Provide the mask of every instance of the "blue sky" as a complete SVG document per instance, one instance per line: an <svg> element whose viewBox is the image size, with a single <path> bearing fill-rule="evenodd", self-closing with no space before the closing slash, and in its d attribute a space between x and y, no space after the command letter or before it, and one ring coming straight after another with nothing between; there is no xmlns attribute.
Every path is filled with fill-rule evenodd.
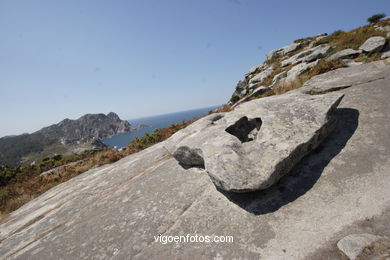
<svg viewBox="0 0 390 260"><path fill-rule="evenodd" d="M325 32L330 33L338 29L348 30L366 24L366 18L375 13L383 12L390 15L390 4L388 0L357 1L322 1L198 0L144 0L140 1L122 0L33 0L0 0L0 123L0 136L34 131L67 118L75 119L86 113L107 113L111 111L118 113L121 118L127 119L191 109L225 103L230 98L236 83L250 67L262 63L267 51L284 46L296 39Z"/></svg>

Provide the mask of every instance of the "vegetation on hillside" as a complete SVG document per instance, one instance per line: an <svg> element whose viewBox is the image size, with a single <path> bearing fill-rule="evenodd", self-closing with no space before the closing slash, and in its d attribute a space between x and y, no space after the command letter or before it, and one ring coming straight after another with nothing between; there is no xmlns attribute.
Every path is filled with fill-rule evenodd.
<svg viewBox="0 0 390 260"><path fill-rule="evenodd" d="M34 165L22 167L4 167L0 168L0 217L5 215L14 210L53 187L70 179L90 169L115 162L126 156L140 151L160 142L165 140L179 130L189 125L197 119L172 125L169 127L155 130L154 132L133 140L130 143L126 148L119 151L107 148L103 149L88 150L79 155L75 155L65 156L57 155L45 158L40 162ZM41 176L41 173L57 167L59 167L52 173ZM227 109L226 107L222 107L221 110Z"/></svg>
<svg viewBox="0 0 390 260"><path fill-rule="evenodd" d="M257 97L254 97L246 101L268 96L281 94L300 87L308 80L314 76L334 70L345 66L342 60L338 59L330 61L326 61L326 59L338 51L349 48L357 49L369 38L375 36L381 36L387 39L387 43L389 40L385 32L376 30L373 25L367 25L347 32L340 30L338 30L314 42L313 46L317 46L323 44L328 44L334 48L332 52L328 53L318 64L305 73L299 76L295 80L288 82L283 82L273 87L273 89ZM277 57L265 62L266 64L271 65L276 69L262 82L262 85L271 85L273 77L283 71L289 71L294 65L290 65L283 68L280 67L280 63L283 57ZM358 57L355 58L355 61L365 63L377 60L379 60L381 55L380 53L368 54L361 53ZM295 40L294 43L300 43L306 48L316 37L308 37ZM390 26L390 19L379 21L382 17L375 24L379 26ZM286 55L290 57L302 51L302 48ZM234 103L241 99L237 96L233 96L231 100Z"/></svg>
<svg viewBox="0 0 390 260"><path fill-rule="evenodd" d="M375 36L382 36L386 38L386 34L384 32L376 30L373 26L369 25L370 26L364 26L347 32L340 30L338 30L327 36L321 39L315 43L316 46L327 43L335 48L332 54L335 52L348 48L357 49L369 38Z"/></svg>
<svg viewBox="0 0 390 260"><path fill-rule="evenodd" d="M20 165L23 156L27 155L31 153L37 153L41 152L48 146L53 145L56 141L45 138L42 134L35 133L33 134L26 134L17 136L0 138L0 165L15 166Z"/></svg>

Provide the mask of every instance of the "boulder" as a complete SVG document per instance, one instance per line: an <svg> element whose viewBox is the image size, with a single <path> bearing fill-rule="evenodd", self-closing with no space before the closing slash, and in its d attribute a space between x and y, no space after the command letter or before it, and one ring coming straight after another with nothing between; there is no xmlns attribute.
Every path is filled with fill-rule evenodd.
<svg viewBox="0 0 390 260"><path fill-rule="evenodd" d="M202 151L199 149L192 149L187 146L181 146L173 153L173 157L183 165L185 166L192 167L204 167L204 161L202 157Z"/></svg>
<svg viewBox="0 0 390 260"><path fill-rule="evenodd" d="M281 63L281 67L284 67L290 65L294 65L303 62L310 62L323 57L330 52L333 48L327 44L323 44L306 50L296 54L287 59L283 60Z"/></svg>
<svg viewBox="0 0 390 260"><path fill-rule="evenodd" d="M386 43L386 39L380 36L373 36L375 37L371 37L364 42L359 48L361 50L366 53L370 54L372 53L381 51L384 46Z"/></svg>
<svg viewBox="0 0 390 260"><path fill-rule="evenodd" d="M376 26L375 29L379 31L385 32L388 38L389 36L390 38L390 26L386 26L382 27L380 26Z"/></svg>
<svg viewBox="0 0 390 260"><path fill-rule="evenodd" d="M293 43L289 45L279 49L273 50L271 51L266 54L267 60L270 60L277 57L285 55L298 49L301 48L302 44L300 43Z"/></svg>
<svg viewBox="0 0 390 260"><path fill-rule="evenodd" d="M357 62L352 59L343 59L341 60L343 64L345 67L349 67L361 65L364 63L362 62Z"/></svg>
<svg viewBox="0 0 390 260"><path fill-rule="evenodd" d="M316 35L314 41L317 41L322 39L326 37L327 36L329 35L327 33L323 33L321 34Z"/></svg>
<svg viewBox="0 0 390 260"><path fill-rule="evenodd" d="M302 60L305 62L311 62L324 57L331 51L333 50L333 47L332 47L328 45L322 44L324 45L320 45L312 49L315 49L308 55Z"/></svg>
<svg viewBox="0 0 390 260"><path fill-rule="evenodd" d="M245 72L245 77L247 77L253 74L257 71L259 71L263 69L264 69L265 65L266 64L260 64L262 65L255 66L250 68L248 72L246 74Z"/></svg>
<svg viewBox="0 0 390 260"><path fill-rule="evenodd" d="M286 78L287 74L287 72L286 71L282 71L282 72L274 76L273 80L272 81L272 85L275 85L279 83L284 79Z"/></svg>
<svg viewBox="0 0 390 260"><path fill-rule="evenodd" d="M287 73L286 81L291 81L295 79L298 76L306 72L311 68L315 66L319 63L319 60L309 63L301 63L291 68Z"/></svg>
<svg viewBox="0 0 390 260"><path fill-rule="evenodd" d="M357 65L346 68L342 68L318 75L305 82L302 88L296 90L304 93L320 93L333 91L373 81L386 77L388 72L387 69L389 63L386 59L365 64Z"/></svg>
<svg viewBox="0 0 390 260"><path fill-rule="evenodd" d="M390 50L389 51L383 52L382 56L381 54L381 59L385 59L390 58Z"/></svg>
<svg viewBox="0 0 390 260"><path fill-rule="evenodd" d="M345 49L337 52L326 59L327 61L331 61L336 59L353 58L359 55L362 51L360 50L355 50L348 48L350 49Z"/></svg>
<svg viewBox="0 0 390 260"><path fill-rule="evenodd" d="M339 241L338 241L337 245L338 249L342 252L351 260L355 260L362 253L364 248L374 242L380 239L382 237L370 234L353 234L345 237Z"/></svg>
<svg viewBox="0 0 390 260"><path fill-rule="evenodd" d="M273 66L272 66L265 68L265 69L257 74L252 78L249 80L249 84L260 83L265 79L271 74L272 74L273 70L274 70Z"/></svg>
<svg viewBox="0 0 390 260"><path fill-rule="evenodd" d="M298 49L301 48L302 44L300 43L293 43L289 45L284 47L283 50L282 56L283 55L285 55Z"/></svg>
<svg viewBox="0 0 390 260"><path fill-rule="evenodd" d="M266 86L259 86L255 89L254 89L250 96L247 98L249 98L253 97L258 96L264 93L270 89L270 87Z"/></svg>
<svg viewBox="0 0 390 260"><path fill-rule="evenodd" d="M256 88L257 89L251 90L250 89L249 95L246 96L241 99L235 103L232 107L233 108L234 108L238 105L251 99L252 98L257 97L272 89L272 88L274 85L273 84L270 86L263 86L261 85Z"/></svg>
<svg viewBox="0 0 390 260"><path fill-rule="evenodd" d="M242 97L246 91L248 83L248 81L246 80L239 80L237 84L236 83L235 92L234 91L233 96L235 96Z"/></svg>
<svg viewBox="0 0 390 260"><path fill-rule="evenodd" d="M300 63L306 55L308 55L312 52L310 48L309 50L303 51L294 55L289 58L285 59L281 61L281 67L284 67L290 65L294 65Z"/></svg>
<svg viewBox="0 0 390 260"><path fill-rule="evenodd" d="M200 149L202 152L206 170L214 184L222 190L233 192L245 192L265 189L276 183L280 178L286 174L306 155L318 146L332 130L335 121L331 115L344 95L338 94L318 95L314 96L297 93L283 95L254 100L237 106L232 112L221 114L214 114L199 120L183 130L177 133L167 140L165 148L173 154L182 146L186 146L192 149Z"/></svg>
<svg viewBox="0 0 390 260"><path fill-rule="evenodd" d="M313 40L311 40L308 46L310 48L314 47L315 43L320 40L326 37L327 37L328 34L326 33L322 33L324 34L319 34L315 36Z"/></svg>
<svg viewBox="0 0 390 260"><path fill-rule="evenodd" d="M260 86L262 84L260 83L249 83L248 88L250 92L254 92L252 91L254 90Z"/></svg>

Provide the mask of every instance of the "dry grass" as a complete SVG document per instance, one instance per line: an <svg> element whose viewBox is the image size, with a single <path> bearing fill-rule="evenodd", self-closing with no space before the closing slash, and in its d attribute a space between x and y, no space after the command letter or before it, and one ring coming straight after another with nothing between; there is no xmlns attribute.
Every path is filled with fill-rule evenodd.
<svg viewBox="0 0 390 260"><path fill-rule="evenodd" d="M343 67L345 67L341 60L337 59L332 61L321 60L317 66L313 67L310 71L299 76L295 80L289 81L285 81L278 84L271 90L267 92L260 96L249 99L248 101L269 96L274 95L279 95L287 92L301 87L306 81L315 76L324 73ZM291 66L287 67L287 71L288 70ZM278 73L282 72L280 70Z"/></svg>
<svg viewBox="0 0 390 260"><path fill-rule="evenodd" d="M246 101L246 102L257 99L271 96L275 95L275 93L273 89L271 89L267 91L259 96L253 97L252 97Z"/></svg>
<svg viewBox="0 0 390 260"><path fill-rule="evenodd" d="M380 259L389 259L390 257L390 238L386 237L383 237L365 247L361 253L360 253L356 259L359 260Z"/></svg>
<svg viewBox="0 0 390 260"><path fill-rule="evenodd" d="M274 93L278 95L282 94L295 89L300 88L303 84L304 83L302 78L300 77L299 77L294 80L285 82L283 82L274 87Z"/></svg>
<svg viewBox="0 0 390 260"><path fill-rule="evenodd" d="M326 43L329 44L335 48L334 52L336 52L348 48L357 49L369 38L375 36L381 36L386 38L386 34L384 32L376 30L372 25L368 25L346 32L340 30L336 31L330 35L316 42L315 45L318 45Z"/></svg>
<svg viewBox="0 0 390 260"><path fill-rule="evenodd" d="M307 75L308 76L307 80L314 76L321 74L340 68L345 67L344 63L339 59L334 60L330 61L327 61L323 59L323 60L320 61L318 65L312 68Z"/></svg>
<svg viewBox="0 0 390 260"><path fill-rule="evenodd" d="M348 48L357 49L369 38L375 36L381 36L387 38L384 32L376 30L372 25L366 25L350 31L346 32L339 30L317 41L314 45L317 46L321 44L329 44L336 48L331 52L327 56L328 57L338 51ZM307 73L298 77L296 80L288 82L284 82L274 87L273 94L282 94L288 91L301 87L304 82L317 75L343 67L345 67L341 60L326 61L325 57L318 65L314 67ZM284 70L287 71L292 67L291 65L284 68L280 68L280 61L282 57L278 57L265 63L271 64L276 68L271 75L264 80L263 85L271 85L273 77ZM377 53L369 56L362 54L354 60L366 63L380 59L380 54ZM302 42L306 46L315 37L309 37L307 38L299 39L293 42ZM376 24L380 26L386 26L390 25L390 19L384 19ZM286 56L291 56L303 50L299 49L289 54ZM253 98L254 99L260 98L264 95L254 98Z"/></svg>
<svg viewBox="0 0 390 260"><path fill-rule="evenodd" d="M279 59L276 61L275 61L273 65L274 69L271 74L266 77L261 83L261 85L267 86L271 85L274 77L278 74L285 70L287 68L281 68Z"/></svg>
<svg viewBox="0 0 390 260"><path fill-rule="evenodd" d="M226 104L217 109L211 112L209 112L209 114L218 113L224 112L228 112L232 111L232 110L231 106L230 106Z"/></svg>
<svg viewBox="0 0 390 260"><path fill-rule="evenodd" d="M361 55L355 59L356 62L360 62L367 63L374 61L380 60L381 58L382 53L375 53L369 56L365 55Z"/></svg>

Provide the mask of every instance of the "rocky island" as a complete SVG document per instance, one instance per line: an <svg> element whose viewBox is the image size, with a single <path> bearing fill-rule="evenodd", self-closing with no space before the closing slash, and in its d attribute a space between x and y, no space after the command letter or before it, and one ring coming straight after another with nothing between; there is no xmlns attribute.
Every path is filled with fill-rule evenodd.
<svg viewBox="0 0 390 260"><path fill-rule="evenodd" d="M99 147L105 147L101 140L114 135L122 133L128 133L137 129L133 127L125 120L121 120L117 114L111 112L107 114L86 114L75 120L65 119L58 123L44 128L31 134L26 134L4 138L0 138L0 165L16 166L22 163L27 163L54 154L66 154L74 152L79 152L88 149Z"/></svg>

